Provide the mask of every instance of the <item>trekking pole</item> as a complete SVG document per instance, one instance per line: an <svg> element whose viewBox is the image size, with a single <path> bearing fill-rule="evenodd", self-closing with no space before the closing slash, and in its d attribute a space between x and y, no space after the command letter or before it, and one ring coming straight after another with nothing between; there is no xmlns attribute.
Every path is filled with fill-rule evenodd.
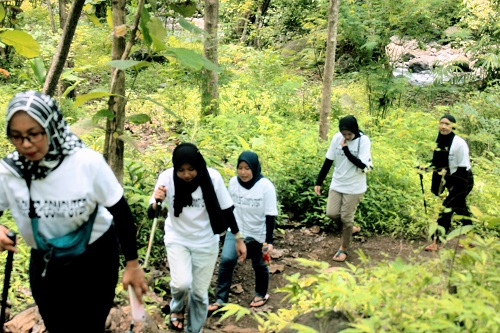
<svg viewBox="0 0 500 333"><path fill-rule="evenodd" d="M148 245L145 260L143 265L143 269L146 270L147 268L151 250L154 238L155 230L156 230L158 217L161 210L161 201L156 201L156 205L157 203L155 212L152 226L148 243Z"/></svg>
<svg viewBox="0 0 500 333"><path fill-rule="evenodd" d="M6 318L7 299L10 286L10 279L12 270L13 262L13 258L14 252L8 251L7 259L5 267L4 278L4 284L2 294L0 317L0 333L4 333L4 325ZM7 235L13 242L14 247L16 243L16 234L10 230Z"/></svg>
<svg viewBox="0 0 500 333"><path fill-rule="evenodd" d="M418 168L420 172L419 173L420 182L422 194L423 194L423 201L425 214L427 214L427 206L425 198L425 194L423 180L423 173L422 175L423 170L421 170L419 166L415 167Z"/></svg>

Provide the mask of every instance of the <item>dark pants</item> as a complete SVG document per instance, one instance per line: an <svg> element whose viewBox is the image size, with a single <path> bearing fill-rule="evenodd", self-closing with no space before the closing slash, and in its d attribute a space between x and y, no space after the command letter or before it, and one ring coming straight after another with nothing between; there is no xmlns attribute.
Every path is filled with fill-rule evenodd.
<svg viewBox="0 0 500 333"><path fill-rule="evenodd" d="M236 240L231 232L227 232L225 237L218 274L217 292L217 296L216 302L220 304L224 304L228 302L230 289L232 282L232 275L238 259L235 247ZM262 244L251 238L247 238L245 241L247 248L247 258L252 259L252 264L255 274L255 295L263 298L267 293L269 281L269 271L268 266L264 263L262 249Z"/></svg>
<svg viewBox="0 0 500 333"><path fill-rule="evenodd" d="M445 229L447 234L450 230L452 217L454 213L467 217L472 216L466 202L466 198L473 188L474 184L473 174L469 170L467 181L461 180L447 181L446 186L449 192L449 193L443 202L444 209L440 214L437 223ZM470 225L471 223L470 219L466 218L462 218L461 223L464 225Z"/></svg>
<svg viewBox="0 0 500 333"><path fill-rule="evenodd" d="M41 277L46 264L38 251L32 248L30 264L30 280L32 293L46 327L50 333L104 333L106 319L113 304L118 276L119 263L118 244L115 230L113 226L95 242L90 245L84 254L70 261L63 262L52 260L48 264L45 277Z"/></svg>

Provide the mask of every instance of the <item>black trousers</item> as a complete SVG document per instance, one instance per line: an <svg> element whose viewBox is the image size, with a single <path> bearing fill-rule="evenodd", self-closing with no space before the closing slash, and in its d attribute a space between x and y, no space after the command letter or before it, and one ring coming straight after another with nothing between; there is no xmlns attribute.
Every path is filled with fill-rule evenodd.
<svg viewBox="0 0 500 333"><path fill-rule="evenodd" d="M469 170L467 180L455 180L447 182L446 186L449 192L449 193L443 202L444 209L440 214L437 223L445 229L446 233L450 232L453 213L467 217L472 216L466 202L466 198L473 188L474 184L474 180L472 172ZM470 219L463 217L461 221L463 225L470 225L471 223Z"/></svg>
<svg viewBox="0 0 500 333"><path fill-rule="evenodd" d="M47 329L51 333L103 333L105 329L105 322L113 303L115 295L115 289L118 279L119 262L118 243L115 230L113 226L95 242L90 245L84 254L70 261L62 262L51 260L47 267L46 276L42 278L42 273L45 268L45 263L39 251L31 249L30 278L31 290Z"/></svg>

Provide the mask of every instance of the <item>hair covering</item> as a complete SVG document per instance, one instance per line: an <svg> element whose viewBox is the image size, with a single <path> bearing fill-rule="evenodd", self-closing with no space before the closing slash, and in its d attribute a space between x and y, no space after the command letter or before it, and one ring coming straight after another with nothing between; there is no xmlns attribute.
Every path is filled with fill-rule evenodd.
<svg viewBox="0 0 500 333"><path fill-rule="evenodd" d="M184 207L192 205L192 194L200 185L203 195L203 197L213 230L215 224L220 224L223 218L221 213L221 209L215 191L211 178L209 174L205 160L196 146L190 143L182 143L173 150L172 160L174 169L174 184L175 188L174 207L174 216L178 218ZM188 183L177 176L177 171L182 165L187 163L192 166L197 172L197 176Z"/></svg>
<svg viewBox="0 0 500 333"><path fill-rule="evenodd" d="M456 121L455 117L450 114L446 114L444 115L439 119L441 120L445 118L449 120L453 123L456 123Z"/></svg>
<svg viewBox="0 0 500 333"><path fill-rule="evenodd" d="M339 124L339 131L346 130L350 131L351 132L355 135L353 139L360 137L361 133L357 121L355 117L351 115L344 117L340 119Z"/></svg>
<svg viewBox="0 0 500 333"><path fill-rule="evenodd" d="M454 132L450 132L450 133L446 135L442 135L439 131L436 141L438 148L441 149L449 150L449 148L451 145L454 138L455 134ZM440 119L440 120L444 119L448 119L451 123L456 123L456 121L455 117L450 114L444 114Z"/></svg>
<svg viewBox="0 0 500 333"><path fill-rule="evenodd" d="M257 181L264 177L261 173L261 167L258 156L255 152L249 151L243 151L238 158L237 164L238 168L241 162L246 162L250 168L252 172L252 179L246 182L242 181L238 175L237 179L241 186L247 189L249 189L253 187Z"/></svg>
<svg viewBox="0 0 500 333"><path fill-rule="evenodd" d="M14 114L19 111L24 111L42 126L46 133L49 145L47 154L39 161L30 161L17 151L11 152L1 161L11 172L20 177L31 177L31 179L42 179L59 166L66 156L69 156L85 146L85 145L78 136L71 132L70 128L56 102L53 98L37 91L25 91L15 95L9 103L7 107L6 122L6 132L8 137L10 133L10 122Z"/></svg>

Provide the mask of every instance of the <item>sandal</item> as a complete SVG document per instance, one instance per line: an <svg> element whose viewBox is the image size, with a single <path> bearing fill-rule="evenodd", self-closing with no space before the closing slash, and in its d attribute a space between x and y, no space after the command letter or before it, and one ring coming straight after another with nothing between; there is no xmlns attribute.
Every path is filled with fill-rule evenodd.
<svg viewBox="0 0 500 333"><path fill-rule="evenodd" d="M260 307L266 304L270 296L271 295L267 294L263 297L264 298L256 296L252 302L250 303L250 307Z"/></svg>
<svg viewBox="0 0 500 333"><path fill-rule="evenodd" d="M211 304L208 307L208 312L211 313L212 313L218 310L223 307L222 305L217 302L215 302Z"/></svg>
<svg viewBox="0 0 500 333"><path fill-rule="evenodd" d="M344 262L347 258L348 254L347 251L339 249L332 259L335 261L340 262ZM343 254L345 255L342 259L341 256Z"/></svg>
<svg viewBox="0 0 500 333"><path fill-rule="evenodd" d="M174 317L172 317L172 314L178 315L180 314L171 313L170 316L169 328L175 331L184 331L184 318ZM175 324L176 322L177 324L177 325Z"/></svg>
<svg viewBox="0 0 500 333"><path fill-rule="evenodd" d="M428 245L423 249L426 251L438 251L439 249L437 243L433 242L435 243L432 243Z"/></svg>

